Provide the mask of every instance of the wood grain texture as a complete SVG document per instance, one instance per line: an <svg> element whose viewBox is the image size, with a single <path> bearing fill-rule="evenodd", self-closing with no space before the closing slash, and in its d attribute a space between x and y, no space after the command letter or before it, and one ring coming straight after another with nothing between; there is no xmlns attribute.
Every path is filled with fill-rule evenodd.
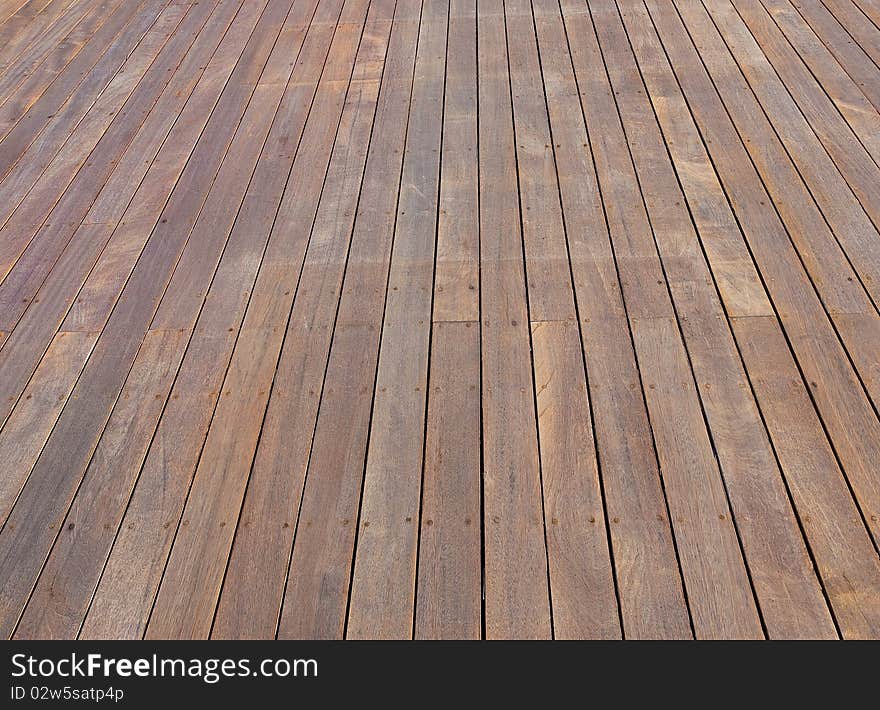
<svg viewBox="0 0 880 710"><path fill-rule="evenodd" d="M0 0L0 634L18 639L269 638L499 639L880 638L880 195L880 1L866 0Z"/></svg>

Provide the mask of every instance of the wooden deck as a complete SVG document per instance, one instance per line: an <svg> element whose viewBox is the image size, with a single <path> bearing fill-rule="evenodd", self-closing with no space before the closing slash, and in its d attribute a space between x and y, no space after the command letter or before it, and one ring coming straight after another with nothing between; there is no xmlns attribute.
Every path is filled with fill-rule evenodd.
<svg viewBox="0 0 880 710"><path fill-rule="evenodd" d="M880 615L880 0L0 0L0 635L21 638L385 638L879 638Z"/></svg>

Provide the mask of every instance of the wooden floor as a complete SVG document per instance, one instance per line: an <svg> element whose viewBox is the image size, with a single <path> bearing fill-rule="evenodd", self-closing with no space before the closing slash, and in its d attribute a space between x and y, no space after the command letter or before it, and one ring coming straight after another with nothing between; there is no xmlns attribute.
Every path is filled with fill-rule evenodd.
<svg viewBox="0 0 880 710"><path fill-rule="evenodd" d="M880 0L0 0L0 632L4 637L777 638L880 638Z"/></svg>

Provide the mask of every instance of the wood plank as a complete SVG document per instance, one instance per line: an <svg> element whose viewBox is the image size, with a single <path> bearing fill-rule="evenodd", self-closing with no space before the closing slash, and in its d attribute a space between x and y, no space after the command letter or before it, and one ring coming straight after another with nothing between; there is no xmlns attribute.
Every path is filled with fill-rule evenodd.
<svg viewBox="0 0 880 710"><path fill-rule="evenodd" d="M64 220L48 228L60 236L72 234L78 238L75 250L67 246L53 267L54 278L48 278L28 303L21 297L5 300L3 312L9 319L3 326L9 329L15 328L15 335L9 338L0 352L0 368L4 373L1 385L4 399L19 393L35 367L41 353L61 323L103 244L109 239L121 215L112 211L113 221L103 222L95 218L79 227ZM171 74L168 69L178 64L189 48L191 38L188 33L181 33L157 58L153 68L159 85L154 89L158 93L166 89L185 91L179 80L166 84ZM167 148L181 153L180 171L219 94L222 84L206 106L195 102L197 122L184 121L182 125L196 128L189 144L176 132L170 134L181 142L164 143ZM153 227L175 181L175 175L170 171L163 175L159 183L167 192L156 207L156 214L149 223L130 214L128 220L122 220L121 232L126 235L137 234L146 229L145 241ZM110 183L110 192L94 203L95 210L113 203L113 210L125 210L129 203L115 201L118 194L113 186L123 179L129 179L137 173L118 173ZM202 4L203 11L189 16L188 29L198 31L212 9L212 4ZM100 332L109 314L109 308L102 319L96 319L89 325L80 322L80 330ZM187 70L204 58L198 50L188 55L181 66ZM145 199L139 183L131 183L128 190L138 188L139 206L146 209L153 203ZM40 282L28 272L21 286L35 288ZM118 163L121 169L131 167L131 157ZM172 110L167 101L159 101L158 108ZM87 189L100 189L100 182ZM77 272L82 275L75 279L69 276ZM9 410L0 409L0 413L5 417ZM156 149L163 144L160 135ZM135 148L148 147L135 142ZM129 275L123 272L122 283ZM93 218L99 212L91 212Z"/></svg>
<svg viewBox="0 0 880 710"><path fill-rule="evenodd" d="M875 0L853 0L854 5L858 8L877 26L880 21L880 4Z"/></svg>
<svg viewBox="0 0 880 710"><path fill-rule="evenodd" d="M4 191L14 203L5 207L1 215L4 222L82 119L90 110L96 98L105 91L130 53L161 15L162 7L146 2L119 7L96 32L95 41L87 45L34 103L30 105L20 118L13 116L3 128L3 142L0 146L0 174ZM175 4L166 9L181 17L188 8ZM36 161L33 165L22 164L21 158L27 153L29 157L28 163Z"/></svg>
<svg viewBox="0 0 880 710"><path fill-rule="evenodd" d="M773 23L760 8L741 1L739 9L750 26L746 26L730 3L716 3L711 6L711 13L733 56L766 112L808 188L875 304L880 294L880 237L874 224L880 224L880 201L876 194L876 184L880 183L880 168L870 157L821 87L817 85L789 45L778 34L766 32ZM741 92L737 92L739 105L746 101ZM749 28L761 44L750 34Z"/></svg>
<svg viewBox="0 0 880 710"><path fill-rule="evenodd" d="M97 473L88 472L67 517L76 516L86 520L98 515L107 531L104 535L82 538L61 538L50 556L47 566L48 576L42 576L33 595L37 600L32 614L25 616L17 635L70 637L77 633L135 484L172 384L169 380L138 414L137 426L125 425L123 434L114 435L112 416L102 438L102 444L109 438L112 446L123 446L130 458L116 461L112 479L108 480L100 467ZM234 290L228 279L211 282L217 262L211 258L213 252L228 243L222 240L230 231L284 91L285 82L257 87L191 236L163 298L170 299L180 306L177 315L194 300L186 297L191 290L201 290L196 303L190 306L191 315L173 323L163 316L161 304L144 344L151 342L151 335L164 333L185 334L174 338L164 337L158 354L141 348L137 359L173 363L174 375L187 347L190 333L210 284ZM283 63L289 73L295 64L289 61L302 45L303 33L287 31L277 42L267 64L267 72L274 64ZM212 268L207 273L191 268L187 254L195 249ZM62 594L56 588L57 580L69 577L71 568L79 571L77 584L68 584ZM234 244L223 254L233 261L237 254ZM182 268L187 272L184 287L176 277ZM102 452L100 444L95 457ZM126 422L125 413L118 415Z"/></svg>
<svg viewBox="0 0 880 710"><path fill-rule="evenodd" d="M188 331L150 331L145 337L120 395L89 464L83 481L62 523L51 551L19 621L13 638L24 639L74 638L83 620L83 610L74 591L82 587L94 587L97 575L87 573L103 560L92 555L95 548L107 546L116 534L119 518L130 493L133 478L119 474L139 470L147 449L153 429L152 423L162 410L178 368Z"/></svg>
<svg viewBox="0 0 880 710"><path fill-rule="evenodd" d="M5 222L0 234L5 236L0 264L4 290L9 291L8 275L20 258L40 247L42 260L51 264L57 254L56 234L60 225L67 227L78 224L113 165L98 158L84 165L89 154L102 139L115 117L117 129L134 133L138 124L123 119L137 108L138 101L127 101L186 13L177 6L170 6L153 29L136 23L128 28L130 35L144 38L130 56L123 41L126 72L117 73L97 102L88 101L95 108L78 141L68 142L44 172L42 160L19 162L2 186L10 198L1 217ZM138 94L142 101L151 92L147 89ZM19 266L18 272L30 273L28 266ZM128 142L124 137L117 149L124 149ZM161 79L166 83L171 76L167 71ZM79 189L70 189L73 181Z"/></svg>
<svg viewBox="0 0 880 710"><path fill-rule="evenodd" d="M775 205L820 297L831 313L867 313L873 311L873 307L856 274L788 155L732 57L728 52L709 15L699 3L685 1L679 7L683 21L695 39L695 43L741 138L749 156L754 163L762 182L756 182L750 176L748 187L759 193L764 186L771 200L752 195L748 203L758 208ZM738 150L738 142L732 142L726 150ZM833 175L826 171L823 178L833 181Z"/></svg>
<svg viewBox="0 0 880 710"><path fill-rule="evenodd" d="M250 478L214 622L212 638L273 638L276 632L298 510L345 267L374 116L394 4L372 6L373 16L367 21L325 183L324 194L320 202L301 273ZM266 273L276 275L279 269L270 266Z"/></svg>
<svg viewBox="0 0 880 710"><path fill-rule="evenodd" d="M695 633L699 637L762 637L763 632L740 542L691 371L688 354L677 324L675 313L614 98L614 89L606 72L589 72L587 66L602 66L603 54L589 16L574 14L569 31L573 61L582 91L589 91L594 99L583 104L608 220L636 355L663 479Z"/></svg>
<svg viewBox="0 0 880 710"><path fill-rule="evenodd" d="M533 322L532 326L544 503L555 638L617 638L621 635L611 562L606 535L605 514L599 483L587 386L583 369L583 356L576 324L568 321Z"/></svg>
<svg viewBox="0 0 880 710"><path fill-rule="evenodd" d="M434 321L479 321L479 241L477 135L476 106L477 102L476 7L464 0L453 0L450 4L446 74L443 113L443 142L441 150L441 168L433 315Z"/></svg>
<svg viewBox="0 0 880 710"><path fill-rule="evenodd" d="M492 0L478 6L479 127L481 316L482 370L485 635L489 638L549 638L552 634L551 613L541 487L525 270L522 254L522 226L517 194L516 151L509 78L508 45L503 3Z"/></svg>
<svg viewBox="0 0 880 710"><path fill-rule="evenodd" d="M66 318L63 330L100 331L145 241L199 134L202 125L188 121L180 111L189 98L193 101L187 111L208 118L210 106L199 101L206 82L200 82L205 67L221 72L215 61L207 61L220 42L238 7L227 1L214 13L179 65L179 69L166 87L80 225L68 245L16 324L13 312L21 310L17 303L7 314L16 331L8 345L10 352L0 355L0 366L14 384L12 366L24 374L39 357L40 349ZM178 173L161 169L170 153L179 157ZM164 194L160 201L148 198L151 180L156 193ZM113 296L111 289L98 290L108 282L119 287ZM216 92L207 96L213 104L221 89L216 86ZM143 237L136 249L130 241L138 236ZM136 192L136 211L128 209ZM184 130L172 129L179 117ZM193 94L197 83L201 87Z"/></svg>
<svg viewBox="0 0 880 710"><path fill-rule="evenodd" d="M421 507L414 637L424 639L479 639L481 635L481 580L482 564L480 527L480 346L478 322L436 321L433 330L431 344L430 392L428 400L424 474Z"/></svg>
<svg viewBox="0 0 880 710"><path fill-rule="evenodd" d="M607 539L604 511L598 486L598 471L588 402L582 398L586 391L583 354L578 331L566 235L563 223L554 147L547 113L534 20L530 4L518 1L504 5L508 35L520 39L510 44L510 72L526 270L538 422L545 531L555 638L606 638L620 636L620 624Z"/></svg>
<svg viewBox="0 0 880 710"><path fill-rule="evenodd" d="M880 109L880 69L852 38L823 4L820 0L791 0L792 4L842 66L858 85L860 89L876 108Z"/></svg>
<svg viewBox="0 0 880 710"><path fill-rule="evenodd" d="M0 633L13 638L880 638L880 359L880 200L880 0L482 0L0 0Z"/></svg>
<svg viewBox="0 0 880 710"><path fill-rule="evenodd" d="M786 0L762 0L764 8L778 28L795 50L814 77L820 88L826 91L875 162L880 161L880 115L855 82L837 62L831 53L813 32L811 28Z"/></svg>
<svg viewBox="0 0 880 710"><path fill-rule="evenodd" d="M139 480L82 632L85 637L141 636L144 632L211 420L261 262L260 280L267 278L273 289L277 287L277 271L266 276L264 252L297 150L326 52L327 32L319 31L303 46L264 149L264 159L251 182L222 259L200 314L196 303L192 312L162 304L153 324L191 323L198 315L196 329ZM288 27L306 27L317 3L295 5L288 19ZM152 542L149 555L143 554L139 540L144 531L150 531ZM134 599L126 591L134 583L143 593ZM185 438L177 436L181 429L189 433ZM258 282L256 291L266 289ZM270 320L268 326L280 324ZM283 51L276 55L280 62Z"/></svg>
<svg viewBox="0 0 880 710"><path fill-rule="evenodd" d="M41 4L45 5L48 0L5 0L0 11L0 17L2 17L2 25L0 28L4 32L0 37L4 40L16 31L16 22L15 17L24 12L32 11L25 8L32 8Z"/></svg>
<svg viewBox="0 0 880 710"><path fill-rule="evenodd" d="M266 97L278 110L261 153L266 162L257 162L257 169L248 186L234 226L229 222L220 230L229 235L216 271L204 273L194 286L177 271L153 321L151 328L195 327L195 331L128 508L82 633L90 637L105 635L141 636L145 629L191 481L211 419L278 206L326 54L329 35L320 29L306 38L309 19L315 11L315 2L293 6L265 71L280 80L258 86L257 91L273 90ZM154 541L149 554L127 558L142 531L148 531ZM199 254L212 249L210 217L201 227L204 244L189 243L186 247ZM136 600L123 592L133 579L143 593ZM127 577L119 594L119 571ZM191 433L181 439L175 433L184 428ZM100 611L108 606L113 609L110 619ZM176 452L172 463L165 457L172 448ZM253 168L254 156L243 160ZM159 490L162 504L154 505ZM249 143L246 130L243 146Z"/></svg>
<svg viewBox="0 0 880 710"><path fill-rule="evenodd" d="M7 421L0 432L0 459L3 463L3 473L0 477L0 523L5 523L20 491L56 421L97 338L97 333L59 333L53 340Z"/></svg>
<svg viewBox="0 0 880 710"><path fill-rule="evenodd" d="M880 66L880 29L870 21L860 9L849 0L822 0L828 10L870 57L874 63Z"/></svg>
<svg viewBox="0 0 880 710"><path fill-rule="evenodd" d="M74 0L52 0L44 3L35 5L18 15L18 22L14 31L6 39L0 51L0 71L5 71L16 63L29 47L41 40L44 33L69 6L73 4Z"/></svg>
<svg viewBox="0 0 880 710"><path fill-rule="evenodd" d="M397 219L384 312L360 510L361 521L370 523L359 530L351 585L347 629L348 638L412 638L413 630L421 490L427 397L439 183L444 84L449 7L449 0L424 0L422 10Z"/></svg>
<svg viewBox="0 0 880 710"><path fill-rule="evenodd" d="M89 2L80 2L72 3L47 34L16 62L15 66L6 69L0 79L0 103L5 105L12 96L18 103L22 98L21 84L28 78L37 73L38 66L45 70L46 65L65 66L69 51L72 58L86 41L77 39L83 37L83 31L89 27L91 34L107 20L119 3L115 0L101 0L100 4L95 0ZM24 91L24 98L29 95Z"/></svg>
<svg viewBox="0 0 880 710"><path fill-rule="evenodd" d="M733 323L753 385L782 465L785 471L831 605L844 638L879 638L880 627L880 561L846 483L845 477L826 438L807 391L776 322L767 316L755 318L735 318Z"/></svg>

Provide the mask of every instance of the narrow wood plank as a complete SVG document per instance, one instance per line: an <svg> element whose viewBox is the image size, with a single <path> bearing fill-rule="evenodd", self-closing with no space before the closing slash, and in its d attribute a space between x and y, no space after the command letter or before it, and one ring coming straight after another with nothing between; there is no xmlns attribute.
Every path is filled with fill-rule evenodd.
<svg viewBox="0 0 880 710"><path fill-rule="evenodd" d="M484 537L485 631L487 638L550 638L552 630L536 421L534 385L530 349L529 318L522 248L522 226L517 194L516 155L508 61L508 45L503 3L491 0L478 6L479 129L481 314L484 483Z"/></svg>
<svg viewBox="0 0 880 710"><path fill-rule="evenodd" d="M480 346L478 322L436 321L433 329L431 345L430 391L428 401L424 472L421 508L414 637L424 639L479 639L481 635L481 596L480 473Z"/></svg>
<svg viewBox="0 0 880 710"><path fill-rule="evenodd" d="M139 124L123 119L137 110L138 100L128 100L168 41L177 44L172 37L173 32L187 13L178 6L170 6L151 30L146 24L153 21L149 16L141 16L142 24L135 22L128 28L129 39L144 37L132 54L122 42L123 56L113 58L125 61L126 72L116 73L97 102L89 100L91 120L86 122L78 141L68 142L43 172L44 163L39 159L34 162L20 162L3 183L3 190L10 196L1 216L5 223L0 233L4 238L0 264L4 290L9 291L8 275L21 256L34 251L40 244L42 260L51 264L58 252L56 233L61 225L68 227L77 224L113 167L112 163L97 159L84 165L89 154L101 140L116 118L117 131L135 132ZM136 94L141 100L151 95L148 88ZM123 150L128 143L124 138L116 149ZM160 81L166 82L172 77L167 71ZM20 267L18 271L31 272L27 267ZM157 77L153 72L153 81L146 85L155 84ZM70 189L74 180L79 189ZM183 32L178 38L187 38Z"/></svg>
<svg viewBox="0 0 880 710"><path fill-rule="evenodd" d="M601 66L604 60L590 17L576 15L577 24L570 28L574 64L582 91L589 91L594 99L584 106L618 268L643 387L664 483L695 631L698 637L761 637L763 631L722 478L705 421L675 313L614 98L614 90L606 72L589 72L587 66Z"/></svg>
<svg viewBox="0 0 880 710"><path fill-rule="evenodd" d="M37 292L37 298L26 305L25 293L30 296L39 276L33 273L17 281L12 276L8 288L0 287L0 300L6 307L5 327L19 331L37 325L57 327L108 241L113 245L120 241L119 232L130 233L143 228L152 207L157 218L161 206L153 199L147 199L142 182L147 175L155 175L172 148L179 152L181 147L195 142L197 131L190 142L186 142L178 129L171 133L179 117L192 133L193 124L180 114L201 79L206 65L220 72L215 60L207 61L220 42L235 13L232 4L226 2L213 13L201 29L198 24L205 16L198 17L192 27L177 28L178 33L191 28L198 35L173 75L121 157L115 158L109 144L104 152L99 148L93 155L93 160L105 160L115 166L80 225L62 224L65 229L77 228ZM127 275L123 260L118 255L110 258L121 284ZM77 316L67 323L67 329L83 328L85 318ZM170 192L177 176L169 171L161 177ZM139 199L136 210L129 210L132 198L137 191ZM98 331L104 320L92 319ZM82 311L86 307L81 305L73 311ZM40 342L40 338L30 338L31 342ZM16 323L19 315L25 322ZM160 71L161 62L153 70ZM170 67L161 67L164 74ZM91 299L81 296L90 305ZM13 282L17 288L11 294ZM163 143L170 136L168 146Z"/></svg>
<svg viewBox="0 0 880 710"><path fill-rule="evenodd" d="M677 557L619 283L580 102L580 92L574 73L559 5L551 0L534 3L538 42L556 157L562 203L581 324L582 338L593 411L598 413L593 422L608 516L619 598L625 635L629 638L687 638L692 634Z"/></svg>
<svg viewBox="0 0 880 710"><path fill-rule="evenodd" d="M874 63L880 66L880 28L870 21L860 9L849 0L822 0L828 10L870 57Z"/></svg>
<svg viewBox="0 0 880 710"><path fill-rule="evenodd" d="M178 367L183 350L181 346L190 337L187 331L150 331L145 337L124 386L86 471L84 481L62 523L54 544L16 629L14 639L67 639L75 637L82 622L83 614L81 605L69 602L77 597L70 593L82 586L94 585L95 576L86 572L99 560L91 554L95 547L107 545L116 533L120 511L129 497L132 478L119 474L138 470L148 447L154 421L163 407Z"/></svg>
<svg viewBox="0 0 880 710"><path fill-rule="evenodd" d="M132 50L162 13L163 7L145 2L119 7L96 32L95 41L87 45L20 118L12 117L8 125L3 127L3 141L0 145L0 173L4 192L17 201L0 212L4 222L35 180L49 164L52 158L91 108L96 98L105 92ZM166 8L181 17L188 8L177 3ZM27 153L29 162L36 161L33 165L22 164L21 158Z"/></svg>
<svg viewBox="0 0 880 710"><path fill-rule="evenodd" d="M782 465L787 472L792 492L836 618L845 638L880 638L880 561L821 425L804 384L775 321L771 317L735 318L733 323L753 385Z"/></svg>
<svg viewBox="0 0 880 710"><path fill-rule="evenodd" d="M350 638L412 638L413 630L421 489L432 314L432 303L437 220L444 86L449 6L448 0L423 0L407 138L379 353L360 512L362 527L357 538L346 634Z"/></svg>
<svg viewBox="0 0 880 710"><path fill-rule="evenodd" d="M236 14L236 2L224 0L206 24L145 123L141 132L132 143L86 216L82 225L95 224L119 225L108 239L70 254L70 243L63 256L76 261L82 274L66 297L74 302L65 301L64 329L71 330L102 328L149 238L163 208L176 185L206 123L219 98L263 6L249 6ZM141 150L156 157L149 165L136 159ZM143 178L137 185L125 178L127 168ZM55 265L52 274L56 274L60 265Z"/></svg>
<svg viewBox="0 0 880 710"><path fill-rule="evenodd" d="M265 292L264 278L274 294L278 286L278 270L267 269L264 255L289 173L294 184L300 173L294 163L330 37L325 26L304 44L269 136L263 159L252 181L200 314L196 303L188 313L171 300L162 304L153 324L187 324L197 317L196 329L129 506L82 631L83 637L140 637L144 632L199 458L252 291ZM295 4L288 18L289 27L307 28L317 3ZM145 556L140 539L146 530L152 538L149 554ZM266 322L267 327L281 327L277 314ZM136 599L126 592L133 585L143 591ZM181 285L186 293L186 279L181 278ZM280 62L285 52L277 54Z"/></svg>
<svg viewBox="0 0 880 710"><path fill-rule="evenodd" d="M824 303L831 313L868 313L874 309L856 274L797 170L714 26L711 17L700 3L687 0L678 6L684 23L691 35L750 158L754 163L761 181L746 185L756 192L762 192L764 187L783 220L785 227ZM770 202L753 195L751 204L755 210L767 206ZM823 178L833 182L836 172L834 165L826 166L831 168L823 174ZM723 148L738 151L739 142L732 138L732 144ZM842 239L846 236L838 230L837 236Z"/></svg>
<svg viewBox="0 0 880 710"><path fill-rule="evenodd" d="M49 0L4 0L0 14L2 18L2 29L3 33L0 37L4 40L15 32L17 28L16 16L28 11L33 12L32 7L46 4Z"/></svg>
<svg viewBox="0 0 880 710"><path fill-rule="evenodd" d="M562 224L554 157L547 116L534 29L529 2L522 0L509 0L505 5L505 22L509 39L514 36L517 41L509 41L509 65L514 124L519 195L522 214L522 225L529 312L532 322L576 320L565 233Z"/></svg>
<svg viewBox="0 0 880 710"><path fill-rule="evenodd" d="M853 0L854 5L858 8L876 25L880 26L880 3L876 0Z"/></svg>
<svg viewBox="0 0 880 710"><path fill-rule="evenodd" d="M619 638L621 633L605 521L605 514L599 483L587 386L583 369L583 357L576 324L568 321L532 322L538 418L551 593L553 601L554 638Z"/></svg>
<svg viewBox="0 0 880 710"><path fill-rule="evenodd" d="M433 317L435 321L479 321L479 225L478 202L477 127L476 6L466 0L451 0L450 10L443 117L443 143L441 153L440 199L438 219Z"/></svg>
<svg viewBox="0 0 880 710"><path fill-rule="evenodd" d="M375 382L383 303L385 298L398 198L417 45L421 2L414 0L398 0L375 122L376 128L368 159L328 363L295 532L277 636L284 638L341 638L344 631L373 388Z"/></svg>
<svg viewBox="0 0 880 710"><path fill-rule="evenodd" d="M36 5L31 8L22 8L26 11L18 14L18 23L14 32L7 37L0 51L0 71L4 71L15 64L32 44L40 42L44 34L64 11L72 4L75 0L51 0L41 5Z"/></svg>
<svg viewBox="0 0 880 710"><path fill-rule="evenodd" d="M880 69L853 39L819 0L791 0L792 5L810 26L823 43L858 85L860 89L876 108L880 109Z"/></svg>
<svg viewBox="0 0 880 710"><path fill-rule="evenodd" d="M31 301L29 289L34 289L41 284L37 273L23 272L24 280L17 283L26 291L3 301L4 328L16 330L0 352L0 368L4 373L0 386L3 392L0 401L19 393L35 367L42 352L62 321L100 248L112 234L121 213L111 211L112 218L105 222L95 219L77 229L77 224L63 220L47 227L61 238L75 234L77 249L67 247L53 268L55 276L44 283ZM176 66L191 46L192 35L182 31L157 58L153 68L156 94L168 89L184 91L185 84L178 81L166 84L173 74L167 70ZM167 149L181 150L181 169L207 118L223 84L207 105L196 105L198 120L183 123L197 128L189 143L182 139L179 145L166 143ZM122 224L121 231L126 234L146 229L149 234L174 183L174 173L165 173L159 183L167 190L156 208L156 215L148 225L134 216ZM95 203L96 210L110 202L114 204L113 210L125 210L128 202L116 203L114 183L133 177L136 173L120 173L110 183L110 193ZM197 33L214 6L202 3L202 11L189 15L186 28ZM78 329L100 332L109 314L109 309L104 317ZM197 50L188 56L181 66L188 69L204 58ZM112 163L115 146L108 141L107 149L112 152L106 159ZM89 190L100 190L102 184L85 182ZM171 109L173 105L163 100L157 107ZM130 159L120 162L120 167L130 167ZM70 278L77 269L81 275L78 279ZM139 188L140 183L132 183L128 190ZM144 200L139 205L146 208L151 202ZM72 207L78 204L75 197L71 197ZM0 409L0 415L5 416L9 410ZM163 145L160 134L156 148ZM46 255L36 249L37 258ZM151 100L149 91L144 98ZM103 164L95 170L104 170Z"/></svg>
<svg viewBox="0 0 880 710"><path fill-rule="evenodd" d="M711 4L711 14L729 49L787 149L790 156L857 273L862 277L866 289L876 303L880 296L880 237L874 224L880 224L880 199L877 195L876 184L880 183L880 167L874 162L820 86L816 84L791 47L777 34L768 32L772 23L761 7L741 2L739 8L749 26L744 23L730 2ZM746 100L736 86L731 86L742 105ZM700 33L697 41L709 41L708 36ZM735 116L740 112L732 108Z"/></svg>
<svg viewBox="0 0 880 710"><path fill-rule="evenodd" d="M91 1L73 3L52 27L50 31L11 67L7 68L0 79L0 104L4 105L14 96L17 102L28 96L26 91L23 97L21 83L38 72L38 68L46 69L46 65L65 66L67 56L74 56L85 42L77 40L86 28L90 27L92 33L105 22L119 3L115 0L89 0Z"/></svg>
<svg viewBox="0 0 880 710"><path fill-rule="evenodd" d="M820 85L834 102L875 162L880 161L880 115L858 86L787 0L762 0L764 9L768 12L779 31L783 34Z"/></svg>

